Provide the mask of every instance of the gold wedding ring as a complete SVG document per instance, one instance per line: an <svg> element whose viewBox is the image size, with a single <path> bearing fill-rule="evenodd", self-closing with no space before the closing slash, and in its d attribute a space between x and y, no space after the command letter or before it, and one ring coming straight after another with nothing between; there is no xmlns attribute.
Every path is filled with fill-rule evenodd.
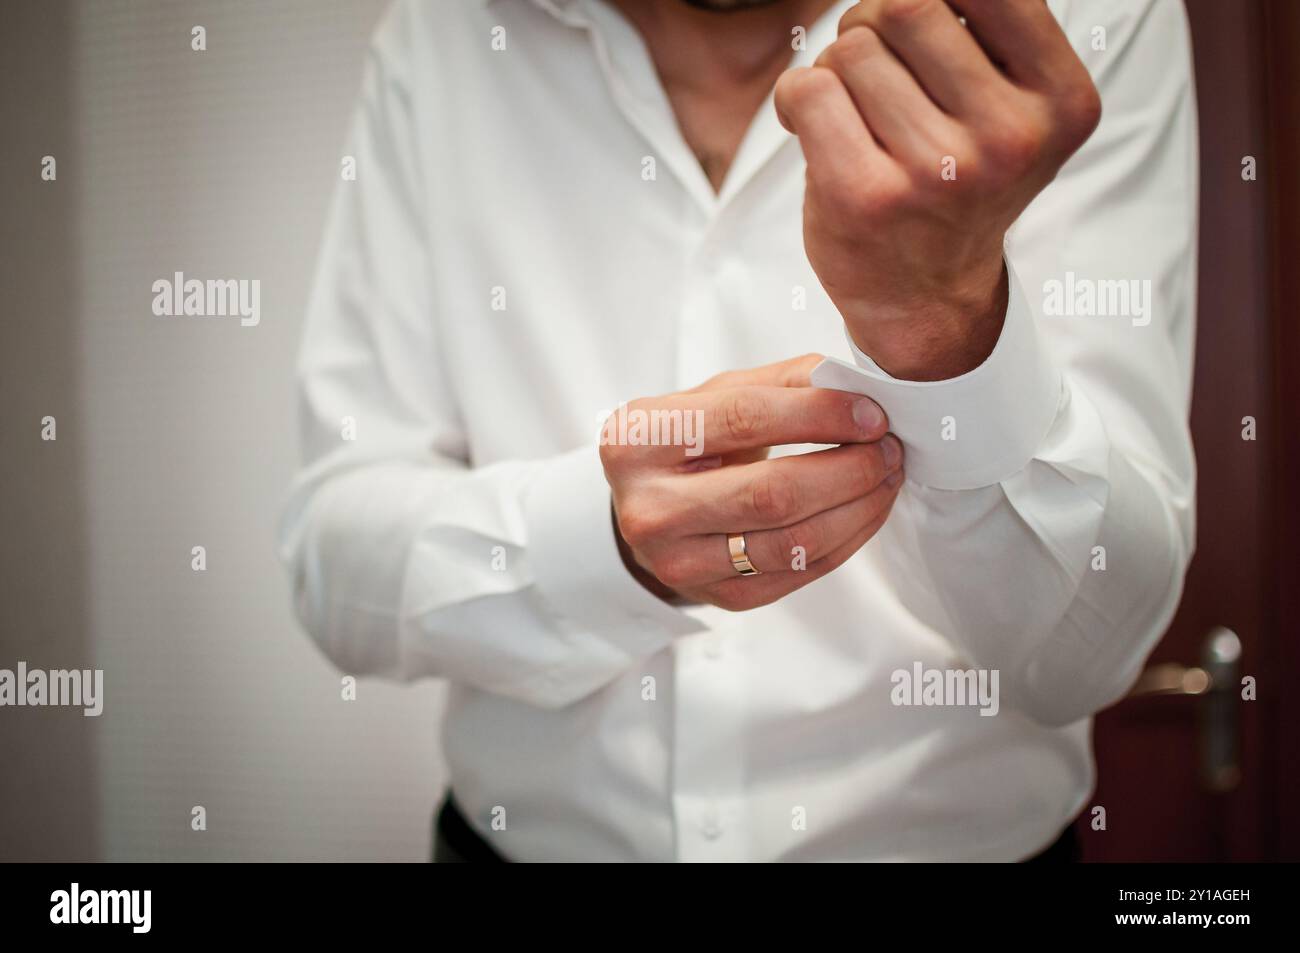
<svg viewBox="0 0 1300 953"><path fill-rule="evenodd" d="M760 574L759 570L754 566L747 555L745 537L744 533L738 534L728 534L727 543L732 565L740 575L749 576Z"/></svg>

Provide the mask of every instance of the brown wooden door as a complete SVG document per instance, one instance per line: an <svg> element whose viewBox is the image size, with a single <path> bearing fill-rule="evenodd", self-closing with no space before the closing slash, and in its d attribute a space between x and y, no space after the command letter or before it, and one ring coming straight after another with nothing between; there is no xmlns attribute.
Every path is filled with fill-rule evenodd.
<svg viewBox="0 0 1300 953"><path fill-rule="evenodd" d="M1300 415L1295 305L1300 255L1296 183L1300 32L1300 4L1292 0L1187 0L1196 58L1202 157L1199 323L1192 420L1199 470L1197 549L1180 609L1136 693L1096 718L1098 788L1078 824L1085 861L1297 860L1297 705L1288 694L1299 691L1293 620L1300 579L1296 556L1296 450L1289 430ZM1240 639L1240 661L1207 682L1202 673L1212 632L1224 626ZM1257 701L1241 699L1241 677L1256 678ZM1244 156L1257 158L1258 180L1242 181ZM1256 420L1256 440L1242 439L1244 417ZM1094 806L1105 807L1106 830L1094 830Z"/></svg>

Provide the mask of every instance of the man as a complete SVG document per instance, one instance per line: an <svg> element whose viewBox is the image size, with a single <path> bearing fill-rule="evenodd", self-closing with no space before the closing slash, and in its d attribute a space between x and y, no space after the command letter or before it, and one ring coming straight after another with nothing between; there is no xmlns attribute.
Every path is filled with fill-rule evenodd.
<svg viewBox="0 0 1300 953"><path fill-rule="evenodd" d="M1084 805L1091 788L1090 715L1123 695L1175 609L1192 544L1193 463L1186 423L1194 320L1196 133L1186 22L1177 0L769 0L480 0L474 3L401 3L378 29L349 146L357 176L338 188L308 315L300 368L307 462L286 515L282 543L303 625L344 672L449 680L443 739L454 798L442 812L442 853L524 860L1024 860L1049 849Z"/></svg>

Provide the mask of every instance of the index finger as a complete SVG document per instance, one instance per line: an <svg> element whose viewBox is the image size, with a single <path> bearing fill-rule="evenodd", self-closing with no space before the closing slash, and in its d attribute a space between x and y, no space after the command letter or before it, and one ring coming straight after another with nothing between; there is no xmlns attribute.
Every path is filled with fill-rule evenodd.
<svg viewBox="0 0 1300 953"><path fill-rule="evenodd" d="M703 453L710 456L728 454L741 450L797 444L836 444L869 442L881 439L889 428L885 412L871 399L847 392L807 387L748 386L689 395L675 395L666 402L669 407L685 410L692 405L699 410Z"/></svg>
<svg viewBox="0 0 1300 953"><path fill-rule="evenodd" d="M685 392L621 406L605 423L601 440L605 465L625 469L674 466L712 460L742 451L792 444L836 444L873 442L882 438L888 430L887 416L874 400L854 393L812 387L748 386L715 391Z"/></svg>
<svg viewBox="0 0 1300 953"><path fill-rule="evenodd" d="M810 387L810 373L824 358L821 354L810 353L796 357L753 368L731 370L718 374L696 387L682 393L691 393L728 389L745 386L764 385L783 387Z"/></svg>

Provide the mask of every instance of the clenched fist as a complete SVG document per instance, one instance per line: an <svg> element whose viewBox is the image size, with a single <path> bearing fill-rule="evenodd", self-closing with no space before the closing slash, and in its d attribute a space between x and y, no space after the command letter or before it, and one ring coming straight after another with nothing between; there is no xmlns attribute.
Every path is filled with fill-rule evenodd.
<svg viewBox="0 0 1300 953"><path fill-rule="evenodd" d="M841 19L839 36L810 68L788 70L777 83L775 101L782 124L799 137L808 165L803 234L809 260L857 345L893 376L916 381L955 377L981 364L997 342L1008 297L1002 247L1007 229L1093 131L1101 116L1100 96L1044 0L863 0Z"/></svg>
<svg viewBox="0 0 1300 953"><path fill-rule="evenodd" d="M764 367L721 374L692 391L633 401L625 413L699 418L702 444L689 448L668 444L602 442L601 457L612 494L616 527L627 567L647 588L661 596L741 611L770 603L837 568L875 534L887 517L902 481L902 446L887 430L886 416L870 398L809 386L808 375L821 359L815 354ZM730 557L727 536L744 532L748 556L759 575L740 575ZM839 444L829 449L766 460L769 447L802 443Z"/></svg>

